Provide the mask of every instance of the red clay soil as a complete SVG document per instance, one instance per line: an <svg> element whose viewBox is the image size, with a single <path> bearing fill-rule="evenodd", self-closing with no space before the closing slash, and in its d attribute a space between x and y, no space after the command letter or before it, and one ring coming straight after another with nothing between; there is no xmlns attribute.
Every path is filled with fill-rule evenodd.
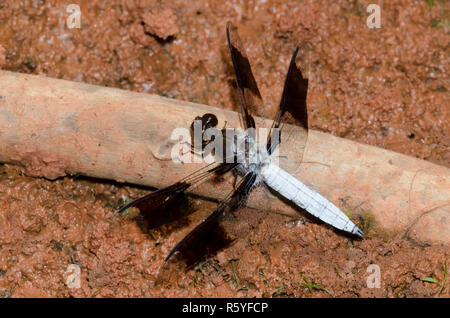
<svg viewBox="0 0 450 318"><path fill-rule="evenodd" d="M448 75L449 3L444 1L406 0L381 3L381 29L369 29L366 24L368 1L188 1L105 1L81 1L81 29L69 29L66 24L68 1L7 1L0 3L0 67L5 70L30 73L150 93L237 110L238 106L232 83L233 75L225 39L225 22L230 19L238 25L267 107L263 112L270 115L275 112L290 57L296 44L304 40L312 49L309 57L309 109L311 128L417 157L450 167L450 153ZM155 285L159 268L171 248L214 207L212 203L194 199L199 210L186 220L149 231L142 231L133 216L120 217L115 212L126 197L134 199L149 191L106 181L66 177L54 181L26 176L20 166L2 165L0 169L0 296L7 297L154 297L271 297L450 297L447 275L450 258L450 246L419 246L406 236L386 237L376 232L370 218L355 220L368 235L362 240L353 240L309 219L295 220L282 216L244 208L225 218L223 226L234 240L233 244L190 269ZM81 276L79 288L72 286L69 264L79 265ZM370 288L373 275L371 263L380 268L380 288Z"/></svg>

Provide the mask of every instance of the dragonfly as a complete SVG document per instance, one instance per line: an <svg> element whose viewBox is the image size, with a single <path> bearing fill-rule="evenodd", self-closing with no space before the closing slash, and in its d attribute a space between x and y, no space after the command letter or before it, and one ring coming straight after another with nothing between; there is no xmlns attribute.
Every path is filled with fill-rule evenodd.
<svg viewBox="0 0 450 318"><path fill-rule="evenodd" d="M280 144L279 135L284 133L285 121L301 127L307 132L308 128L307 97L308 79L303 77L301 68L297 61L300 46L297 46L291 58L279 105L265 143L262 147L256 142L254 134L249 133L256 126L253 116L264 104L250 65L248 57L238 34L236 26L229 21L226 26L227 41L235 76L237 92L240 106L240 117L243 131L238 133L233 141L227 140L231 144L230 157L234 160L221 160L202 168L173 184L137 199L123 206L117 213L122 213L135 206L145 218L150 221L152 227L157 227L182 217L183 212L176 212L186 199L186 193L195 186L211 177L231 172L240 178L233 188L208 216L174 246L165 259L166 263L175 253L186 259L193 249L205 236L217 227L224 213L238 209L256 185L263 184L300 208L333 227L362 238L364 234L337 206L274 163L275 151ZM208 113L194 119L200 121L202 133L218 124L218 119L214 114ZM202 138L199 145L203 149L211 142L218 142L215 140ZM227 139L227 129L222 129L224 139ZM237 147L238 140L243 141L244 147ZM191 127L191 134L194 127L194 121ZM302 142L306 143L307 134Z"/></svg>

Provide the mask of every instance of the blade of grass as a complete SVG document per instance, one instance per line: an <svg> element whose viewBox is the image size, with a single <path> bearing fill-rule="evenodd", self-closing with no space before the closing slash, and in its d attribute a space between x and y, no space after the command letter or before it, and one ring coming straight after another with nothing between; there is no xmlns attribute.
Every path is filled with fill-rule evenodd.
<svg viewBox="0 0 450 318"><path fill-rule="evenodd" d="M312 287L318 290L322 290L324 291L332 297L334 298L334 294L329 291L328 289L323 286L316 284L315 283Z"/></svg>
<svg viewBox="0 0 450 318"><path fill-rule="evenodd" d="M98 294L103 288L104 287L101 287L99 288L90 295L89 298L95 298Z"/></svg>
<svg viewBox="0 0 450 318"><path fill-rule="evenodd" d="M129 204L130 202L128 195L126 197L125 204ZM121 215L124 216L125 216L129 214L129 209L128 209Z"/></svg>
<svg viewBox="0 0 450 318"><path fill-rule="evenodd" d="M438 282L435 278L431 277L423 277L425 278L421 278L421 282L422 281L433 283L438 283Z"/></svg>
<svg viewBox="0 0 450 318"><path fill-rule="evenodd" d="M303 285L307 287L310 292L312 292L312 284L308 281L307 277L303 275L303 277L304 281L300 283Z"/></svg>
<svg viewBox="0 0 450 318"><path fill-rule="evenodd" d="M301 282L302 285L307 287L310 292L313 292L313 290L320 290L324 291L332 297L334 298L334 294L327 289L327 288L323 286L318 284L314 284L313 282L309 282L308 278L304 275L303 276L304 282Z"/></svg>
<svg viewBox="0 0 450 318"><path fill-rule="evenodd" d="M447 264L447 260L445 260L444 265L444 277L439 291L438 296L442 292L445 286L447 279L447 270L448 272Z"/></svg>

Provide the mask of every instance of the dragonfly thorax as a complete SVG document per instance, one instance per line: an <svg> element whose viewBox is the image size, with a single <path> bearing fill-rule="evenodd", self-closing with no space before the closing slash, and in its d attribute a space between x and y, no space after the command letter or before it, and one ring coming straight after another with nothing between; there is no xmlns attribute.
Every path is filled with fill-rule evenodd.
<svg viewBox="0 0 450 318"><path fill-rule="evenodd" d="M270 156L265 147L259 145L253 132L249 129L246 133L239 131L231 130L233 131L227 130L224 134L224 147L225 153L223 158L230 160L231 159L236 163L240 163L237 170L242 174L252 171L258 173L262 167L270 162ZM221 159L216 157L217 161Z"/></svg>

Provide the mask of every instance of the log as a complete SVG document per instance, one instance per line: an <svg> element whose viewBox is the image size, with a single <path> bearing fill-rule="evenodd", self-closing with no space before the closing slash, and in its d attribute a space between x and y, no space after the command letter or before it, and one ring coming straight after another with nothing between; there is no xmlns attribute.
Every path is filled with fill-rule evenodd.
<svg viewBox="0 0 450 318"><path fill-rule="evenodd" d="M222 124L225 120L228 127L239 127L239 115L234 112L203 105L146 94L32 75L0 71L0 162L22 165L28 175L53 179L69 174L77 174L160 188L171 184L204 165L192 163L179 164L171 160L171 151L175 143L170 137L174 129L180 127L189 128L194 118L207 112L216 114ZM286 152L286 170L325 196L358 222L358 215L365 221L369 217L379 235L404 235L422 244L448 244L450 240L450 169L400 154L315 131L310 131L302 164L289 166L290 158L299 158L300 140L304 138L303 131L295 128L294 138L290 138ZM258 188L246 203L250 207L298 217L300 212L268 192ZM220 200L226 193L222 185L208 182L193 189L194 193L207 198ZM270 127L270 121L257 117L257 126Z"/></svg>

